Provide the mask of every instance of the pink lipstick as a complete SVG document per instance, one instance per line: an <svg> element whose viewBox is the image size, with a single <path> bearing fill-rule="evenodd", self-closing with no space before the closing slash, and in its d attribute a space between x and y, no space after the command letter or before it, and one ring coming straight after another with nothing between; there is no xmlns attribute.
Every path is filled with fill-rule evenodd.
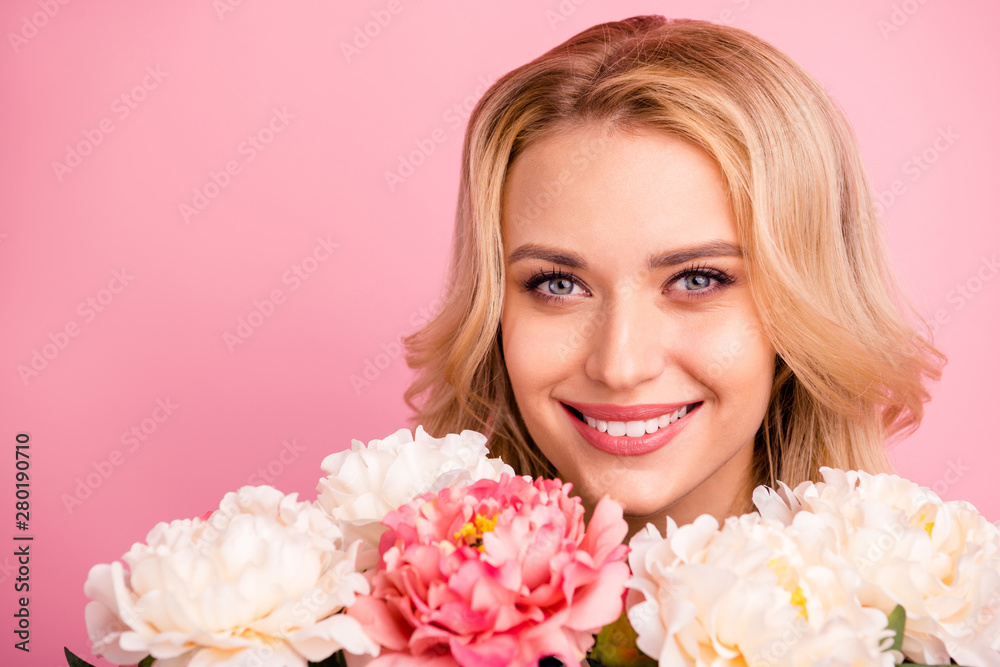
<svg viewBox="0 0 1000 667"><path fill-rule="evenodd" d="M587 442L597 449L614 455L635 456L650 453L663 447L687 425L703 403L696 401L689 403L661 404L647 404L628 406L566 402L562 403L574 426Z"/></svg>

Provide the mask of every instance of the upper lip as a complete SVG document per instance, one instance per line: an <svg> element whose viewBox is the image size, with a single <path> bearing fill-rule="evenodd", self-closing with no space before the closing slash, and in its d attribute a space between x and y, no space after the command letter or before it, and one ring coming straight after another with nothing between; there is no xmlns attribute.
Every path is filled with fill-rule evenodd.
<svg viewBox="0 0 1000 667"><path fill-rule="evenodd" d="M680 408L699 401L692 401L670 404L643 404L624 406L610 404L584 403L560 401L565 405L574 409L586 416L605 421L644 421L674 412Z"/></svg>

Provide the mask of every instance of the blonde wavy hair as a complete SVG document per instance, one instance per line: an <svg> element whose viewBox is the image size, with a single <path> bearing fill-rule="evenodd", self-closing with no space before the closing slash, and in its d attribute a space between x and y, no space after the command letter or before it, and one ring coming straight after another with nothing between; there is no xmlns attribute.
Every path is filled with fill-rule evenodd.
<svg viewBox="0 0 1000 667"><path fill-rule="evenodd" d="M946 357L935 348L925 321L903 294L886 257L872 196L854 134L837 105L814 79L779 50L743 30L703 21L641 16L593 26L496 81L474 108L465 137L450 275L441 310L424 328L405 339L408 364L418 372L405 396L418 422L435 435L471 428L488 434L492 451L526 475L557 474L535 445L520 416L503 361L499 332L505 273L501 227L501 201L507 173L516 157L540 138L565 129L600 126L621 130L655 128L695 143L717 162L724 176L746 262L749 285L766 335L777 353L774 382L766 415L755 437L753 483L773 485L779 479L791 485L817 478L820 466L887 472L886 442L918 428L928 396L924 379L939 380ZM924 328L919 334L902 314L905 307Z"/></svg>

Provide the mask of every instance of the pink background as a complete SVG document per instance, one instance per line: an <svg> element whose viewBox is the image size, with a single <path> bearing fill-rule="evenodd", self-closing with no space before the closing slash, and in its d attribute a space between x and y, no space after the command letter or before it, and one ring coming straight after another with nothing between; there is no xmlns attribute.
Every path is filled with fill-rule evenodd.
<svg viewBox="0 0 1000 667"><path fill-rule="evenodd" d="M0 229L3 341L0 362L0 502L2 555L14 552L14 439L21 430L31 435L31 654L13 651L14 556L0 558L0 664L60 665L63 644L89 659L82 586L91 565L117 559L158 521L203 514L230 489L266 481L311 500L324 456L358 439L381 437L404 425L408 414L401 397L410 377L396 342L434 311L448 256L465 120L486 84L592 24L648 12L707 19L747 29L789 53L833 93L856 128L875 188L884 194L887 239L902 281L927 316L938 315L937 341L951 360L919 431L892 451L900 472L952 498L970 499L992 520L1000 518L994 381L1000 372L996 340L998 317L996 170L1000 8L988 2L728 0L661 2L406 2L351 2L237 0L152 2L8 0L0 8L3 150L0 154L3 212ZM412 155L418 166L392 189L385 178ZM348 58L341 49L366 27L376 36ZM226 344L243 317L258 324L240 344ZM52 357L36 376L20 377L36 352ZM180 205L204 207L185 221ZM122 439L134 425L144 439ZM66 153L81 143L79 161Z"/></svg>

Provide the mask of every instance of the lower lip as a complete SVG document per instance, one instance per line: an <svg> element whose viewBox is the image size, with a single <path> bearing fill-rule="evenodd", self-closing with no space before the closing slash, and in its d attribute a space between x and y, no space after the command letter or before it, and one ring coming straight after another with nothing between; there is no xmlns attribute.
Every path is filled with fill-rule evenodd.
<svg viewBox="0 0 1000 667"><path fill-rule="evenodd" d="M691 416L698 412L703 404L699 402L694 408L690 408L684 416L664 427L659 428L656 432L635 437L625 436L611 436L605 432L601 432L582 421L564 404L563 408L578 431L590 445L599 450L610 454L622 456L637 456L653 452L667 445L687 424L690 420Z"/></svg>

